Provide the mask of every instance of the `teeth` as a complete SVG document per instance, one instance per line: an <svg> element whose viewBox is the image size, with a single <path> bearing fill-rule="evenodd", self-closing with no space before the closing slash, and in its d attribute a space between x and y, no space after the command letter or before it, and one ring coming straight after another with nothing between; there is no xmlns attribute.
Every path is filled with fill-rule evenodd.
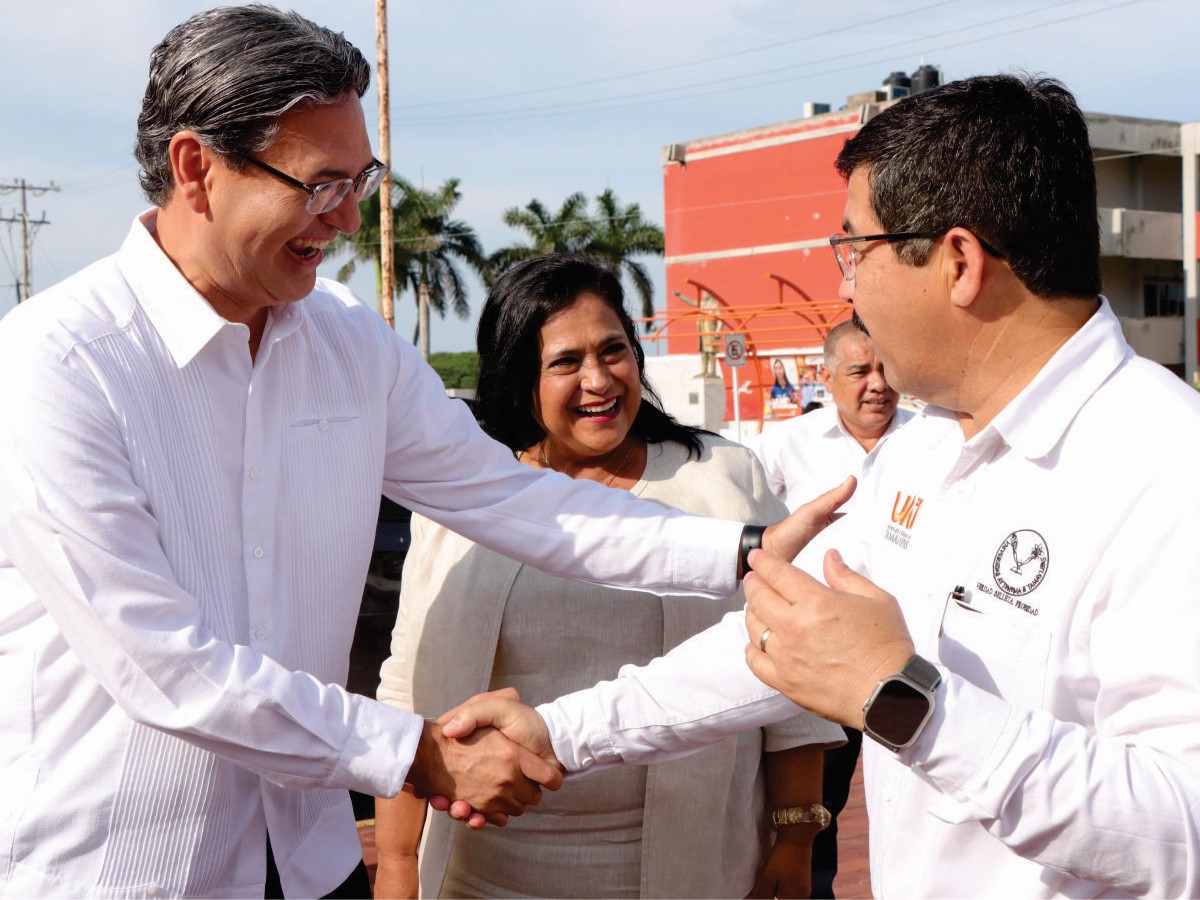
<svg viewBox="0 0 1200 900"><path fill-rule="evenodd" d="M610 412L615 409L618 400L614 398L612 401L602 406L580 407L576 409L583 415L588 416L592 416Z"/></svg>
<svg viewBox="0 0 1200 900"><path fill-rule="evenodd" d="M296 249L324 249L328 244L329 240L322 240L306 238L296 238L289 243Z"/></svg>

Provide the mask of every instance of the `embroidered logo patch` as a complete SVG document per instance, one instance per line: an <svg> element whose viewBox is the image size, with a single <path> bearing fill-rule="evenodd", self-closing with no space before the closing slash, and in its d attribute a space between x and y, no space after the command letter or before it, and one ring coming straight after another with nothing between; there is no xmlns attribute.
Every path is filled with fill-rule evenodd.
<svg viewBox="0 0 1200 900"><path fill-rule="evenodd" d="M1009 534L995 553L992 570L993 580L1001 590L1012 596L1024 596L1035 590L1042 582L1048 569L1049 555L1046 541L1038 532L1028 529L1020 529Z"/></svg>

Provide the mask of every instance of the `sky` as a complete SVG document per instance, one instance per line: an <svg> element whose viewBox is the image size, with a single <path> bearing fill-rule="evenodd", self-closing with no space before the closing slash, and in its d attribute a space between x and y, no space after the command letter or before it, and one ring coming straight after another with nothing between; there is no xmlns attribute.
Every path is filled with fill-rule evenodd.
<svg viewBox="0 0 1200 900"><path fill-rule="evenodd" d="M576 190L593 197L610 186L623 203L637 202L647 217L662 224L662 146L799 118L806 100L842 106L847 95L877 87L892 70L912 72L924 62L941 67L944 80L1002 71L1040 72L1062 79L1087 111L1179 121L1200 121L1200 0L859 0L847 4L818 0L437 0L390 0L388 29L393 170L430 188L460 178L459 217L473 226L488 252L522 238L501 221L504 210L537 199L554 209ZM36 230L32 261L33 289L43 289L119 248L134 216L146 208L131 151L150 50L173 25L214 4L184 0L46 0L40 3L0 1L0 186L17 182L59 188L27 199L29 215L50 222ZM375 0L296 0L286 6L347 36L375 63ZM434 319L431 329L433 351L471 350L483 288L471 279L471 319ZM0 316L13 307L20 262L18 227L0 222ZM413 297L396 298L396 328L410 338L416 317ZM377 138L378 103L374 85L363 101L370 132ZM365 271L350 283L369 302L374 302L374 278ZM664 307L662 260L645 260L658 286L657 306ZM19 207L16 193L0 193L0 218L10 218ZM343 261L333 256L321 268L331 278Z"/></svg>

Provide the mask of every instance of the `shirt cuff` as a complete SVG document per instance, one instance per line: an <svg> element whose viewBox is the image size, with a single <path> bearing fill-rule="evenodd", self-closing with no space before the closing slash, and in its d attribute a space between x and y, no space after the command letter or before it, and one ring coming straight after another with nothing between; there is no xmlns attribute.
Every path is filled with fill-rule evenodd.
<svg viewBox="0 0 1200 900"><path fill-rule="evenodd" d="M594 688L562 696L555 701L537 706L536 711L546 723L551 743L557 758L566 770L568 776L620 764L620 757L603 725L606 719Z"/></svg>
<svg viewBox="0 0 1200 900"><path fill-rule="evenodd" d="M393 797L401 790L413 761L424 724L421 716L364 698L358 705L353 727L338 762L333 781L353 790L378 797Z"/></svg>
<svg viewBox="0 0 1200 900"><path fill-rule="evenodd" d="M692 516L681 516L669 522L673 549L671 569L674 582L681 591L693 590L699 593L723 596L733 594L738 588L737 569L743 523Z"/></svg>
<svg viewBox="0 0 1200 900"><path fill-rule="evenodd" d="M946 822L962 822L977 818L982 812L975 801L976 790L973 786L989 768L988 762L1001 743L1012 716L1012 708L1008 702L939 667L943 679L936 693L936 703L929 722L911 746L899 752L899 759L936 787L940 795L939 802L930 808L931 813Z"/></svg>

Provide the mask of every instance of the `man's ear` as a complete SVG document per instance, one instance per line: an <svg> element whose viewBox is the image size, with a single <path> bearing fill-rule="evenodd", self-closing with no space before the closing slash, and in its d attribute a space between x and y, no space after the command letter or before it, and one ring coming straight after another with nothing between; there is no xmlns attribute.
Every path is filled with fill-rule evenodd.
<svg viewBox="0 0 1200 900"><path fill-rule="evenodd" d="M955 227L948 231L942 241L944 256L944 276L947 281L948 294L953 304L961 308L969 307L979 295L984 279L987 253L974 233L965 228Z"/></svg>
<svg viewBox="0 0 1200 900"><path fill-rule="evenodd" d="M830 368L827 364L821 364L819 371L819 379L826 387L830 386L832 376L832 372Z"/></svg>
<svg viewBox="0 0 1200 900"><path fill-rule="evenodd" d="M174 184L172 195L196 213L207 213L209 205L208 190L208 175L213 163L213 153L202 143L195 131L183 130L173 136L169 145L169 154Z"/></svg>

